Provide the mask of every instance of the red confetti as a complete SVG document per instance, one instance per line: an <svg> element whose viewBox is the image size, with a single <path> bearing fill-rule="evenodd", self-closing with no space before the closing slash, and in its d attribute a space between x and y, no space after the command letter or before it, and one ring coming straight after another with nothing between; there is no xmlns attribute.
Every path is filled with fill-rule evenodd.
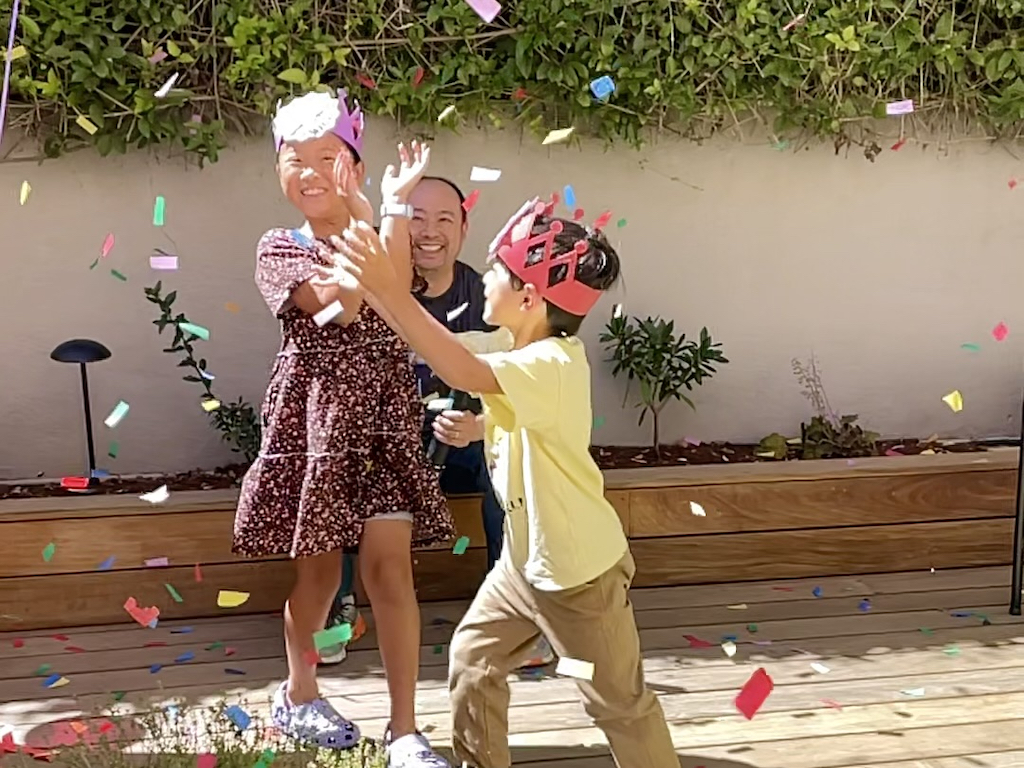
<svg viewBox="0 0 1024 768"><path fill-rule="evenodd" d="M885 456L901 456L906 455L899 451L895 448L890 448L885 451Z"/></svg>
<svg viewBox="0 0 1024 768"><path fill-rule="evenodd" d="M61 481L61 487L69 489L87 489L89 486L89 479L82 477L64 477Z"/></svg>
<svg viewBox="0 0 1024 768"><path fill-rule="evenodd" d="M225 655L227 656L231 656L235 654L237 650L231 647L225 647Z"/></svg>
<svg viewBox="0 0 1024 768"><path fill-rule="evenodd" d="M358 73L356 76L356 80L362 85L368 89L373 90L377 89L377 85L373 79L366 75L362 73Z"/></svg>
<svg viewBox="0 0 1024 768"><path fill-rule="evenodd" d="M60 642L69 642L69 637L65 635L61 634L56 634L51 637L56 640Z"/></svg>
<svg viewBox="0 0 1024 768"><path fill-rule="evenodd" d="M513 94L513 99L518 101L525 100L528 96L527 91L520 86Z"/></svg>
<svg viewBox="0 0 1024 768"><path fill-rule="evenodd" d="M168 643L164 641L153 641L145 643L143 647L167 647Z"/></svg>
<svg viewBox="0 0 1024 768"><path fill-rule="evenodd" d="M1008 182L1008 186L1010 190L1013 190L1018 184L1018 180L1015 178L1011 178Z"/></svg>
<svg viewBox="0 0 1024 768"><path fill-rule="evenodd" d="M1000 322L993 328L992 334L996 341L1001 342L1005 340L1009 332L1008 326L1004 322Z"/></svg>
<svg viewBox="0 0 1024 768"><path fill-rule="evenodd" d="M462 207L466 213L470 212L476 204L480 195L480 190L473 190L467 197L462 204Z"/></svg>
<svg viewBox="0 0 1024 768"><path fill-rule="evenodd" d="M611 211L605 211L596 219L593 225L593 229L599 230L603 229L610 221L612 215Z"/></svg>
<svg viewBox="0 0 1024 768"><path fill-rule="evenodd" d="M14 648L20 648L24 647L24 640L20 638L15 638L12 642Z"/></svg>
<svg viewBox="0 0 1024 768"><path fill-rule="evenodd" d="M194 570L194 578L196 582L202 582L202 574L200 564L196 563Z"/></svg>
<svg viewBox="0 0 1024 768"><path fill-rule="evenodd" d="M87 651L80 647L74 646L65 646L65 651L73 653L83 653Z"/></svg>
<svg viewBox="0 0 1024 768"><path fill-rule="evenodd" d="M760 668L752 674L735 699L735 706L748 720L752 719L768 697L774 687L773 681L763 668Z"/></svg>
<svg viewBox="0 0 1024 768"><path fill-rule="evenodd" d="M829 699L821 699L820 702L831 708L841 711L843 708L841 704L833 700Z"/></svg>
<svg viewBox="0 0 1024 768"><path fill-rule="evenodd" d="M303 656L304 661L311 666L315 666L319 664L321 660L320 654L314 650L308 650Z"/></svg>
<svg viewBox="0 0 1024 768"><path fill-rule="evenodd" d="M906 138L901 139L891 146L891 151L899 151L906 143Z"/></svg>
<svg viewBox="0 0 1024 768"><path fill-rule="evenodd" d="M131 615L133 619L141 625L149 628L158 619L160 612L158 608L154 606L147 608L140 607L134 597L129 597L124 605L125 610Z"/></svg>
<svg viewBox="0 0 1024 768"><path fill-rule="evenodd" d="M106 720L100 725L98 730L100 734L104 734L115 728L114 724L108 720Z"/></svg>
<svg viewBox="0 0 1024 768"><path fill-rule="evenodd" d="M573 214L573 221L580 221L585 215L584 209L578 207Z"/></svg>
<svg viewBox="0 0 1024 768"><path fill-rule="evenodd" d="M773 586L775 587L771 588L776 591L790 592L794 592L794 588L790 587Z"/></svg>
<svg viewBox="0 0 1024 768"><path fill-rule="evenodd" d="M693 635L684 635L684 637L689 643L689 647L694 648L709 648L714 647L714 644L699 638Z"/></svg>
<svg viewBox="0 0 1024 768"><path fill-rule="evenodd" d="M425 75L425 71L423 67L418 67L415 72L412 80L412 84L413 88L418 88L422 82Z"/></svg>

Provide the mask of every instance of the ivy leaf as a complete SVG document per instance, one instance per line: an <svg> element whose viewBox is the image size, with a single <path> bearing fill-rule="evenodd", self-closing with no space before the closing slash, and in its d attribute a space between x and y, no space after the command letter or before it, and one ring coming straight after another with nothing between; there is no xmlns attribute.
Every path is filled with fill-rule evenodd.
<svg viewBox="0 0 1024 768"><path fill-rule="evenodd" d="M19 18L20 25L25 32L27 37L35 39L41 37L41 30L38 24L30 17L24 14L22 14Z"/></svg>
<svg viewBox="0 0 1024 768"><path fill-rule="evenodd" d="M292 84L301 85L305 83L307 78L303 70L296 68L289 68L278 74L279 79Z"/></svg>

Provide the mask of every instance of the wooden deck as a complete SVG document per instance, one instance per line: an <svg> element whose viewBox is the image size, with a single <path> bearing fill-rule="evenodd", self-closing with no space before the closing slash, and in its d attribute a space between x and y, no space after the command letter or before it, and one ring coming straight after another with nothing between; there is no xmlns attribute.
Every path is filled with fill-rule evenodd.
<svg viewBox="0 0 1024 768"><path fill-rule="evenodd" d="M1009 568L1001 567L633 590L644 650L648 682L660 694L684 768L851 768L963 768L1024 766L1024 620L1007 615ZM45 745L72 738L87 717L108 715L116 692L124 692L121 710L140 712L173 702L193 707L243 700L250 714L265 713L269 694L285 673L279 618L263 615L196 620L189 625L169 621L152 630L136 627L99 627L0 635L0 723L11 726L19 743ZM614 765L577 701L573 682L548 671L541 679L514 679L511 725L515 764L543 768L609 768ZM358 721L369 738L381 735L387 718L385 687L372 628L343 665L323 671L323 689L341 710ZM421 724L436 744L446 744L450 733L445 675L448 639L465 603L436 603L423 605L422 674L418 696ZM747 722L733 707L735 694L755 669L765 667L777 686L756 718ZM56 672L70 681L61 688L45 689L42 677ZM737 654L729 660L719 645L727 635L736 635ZM710 642L712 647L693 647L687 636ZM173 660L190 650L196 658L180 664Z"/></svg>

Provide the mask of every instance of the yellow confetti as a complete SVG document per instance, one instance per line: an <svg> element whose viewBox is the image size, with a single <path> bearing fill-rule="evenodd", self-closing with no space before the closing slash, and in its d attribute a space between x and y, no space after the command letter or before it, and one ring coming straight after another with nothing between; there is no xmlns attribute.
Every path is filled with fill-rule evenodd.
<svg viewBox="0 0 1024 768"><path fill-rule="evenodd" d="M59 679L52 683L47 687L52 688L57 688L65 686L69 684L70 680L62 675Z"/></svg>
<svg viewBox="0 0 1024 768"><path fill-rule="evenodd" d="M203 409L208 413L215 411L221 407L221 402L216 399L203 400L202 405Z"/></svg>
<svg viewBox="0 0 1024 768"><path fill-rule="evenodd" d="M27 49L23 45L19 45L11 49L9 57L11 61L15 61L28 55Z"/></svg>
<svg viewBox="0 0 1024 768"><path fill-rule="evenodd" d="M80 115L76 120L76 124L91 135L97 134L99 128L93 123L84 115Z"/></svg>
<svg viewBox="0 0 1024 768"><path fill-rule="evenodd" d="M23 181L21 186L20 195L20 204L24 206L28 200L32 190L32 187L28 181Z"/></svg>
<svg viewBox="0 0 1024 768"><path fill-rule="evenodd" d="M233 302L227 302L225 305L225 309L229 312L236 314L240 311L240 306Z"/></svg>
<svg viewBox="0 0 1024 768"><path fill-rule="evenodd" d="M731 610L745 610L749 607L744 603L739 604L729 605L726 607Z"/></svg>
<svg viewBox="0 0 1024 768"><path fill-rule="evenodd" d="M454 104L448 106L438 115L437 122L441 122L453 113L455 112L456 108Z"/></svg>
<svg viewBox="0 0 1024 768"><path fill-rule="evenodd" d="M225 608L232 608L241 606L248 601L251 593L226 590L220 590L217 601L218 607Z"/></svg>
<svg viewBox="0 0 1024 768"><path fill-rule="evenodd" d="M959 390L955 390L945 396L941 399L950 407L953 412L960 412L963 408L963 398Z"/></svg>
<svg viewBox="0 0 1024 768"><path fill-rule="evenodd" d="M555 671L558 674L585 680L592 681L594 672L594 664L591 662L582 661L566 657L560 657Z"/></svg>
<svg viewBox="0 0 1024 768"><path fill-rule="evenodd" d="M549 145L565 141L571 136L574 131L573 127L565 129L559 129L550 131L543 141L541 145Z"/></svg>

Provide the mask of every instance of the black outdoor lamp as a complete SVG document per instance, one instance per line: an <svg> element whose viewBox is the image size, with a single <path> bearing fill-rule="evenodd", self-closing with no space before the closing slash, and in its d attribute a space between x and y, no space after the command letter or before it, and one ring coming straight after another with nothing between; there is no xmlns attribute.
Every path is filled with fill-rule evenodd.
<svg viewBox="0 0 1024 768"><path fill-rule="evenodd" d="M99 479L95 477L96 463L93 436L91 410L86 364L105 360L111 356L110 350L100 343L92 340L84 339L73 339L60 344L49 354L52 360L65 363L78 363L80 367L89 463L88 482L90 487L98 485Z"/></svg>

